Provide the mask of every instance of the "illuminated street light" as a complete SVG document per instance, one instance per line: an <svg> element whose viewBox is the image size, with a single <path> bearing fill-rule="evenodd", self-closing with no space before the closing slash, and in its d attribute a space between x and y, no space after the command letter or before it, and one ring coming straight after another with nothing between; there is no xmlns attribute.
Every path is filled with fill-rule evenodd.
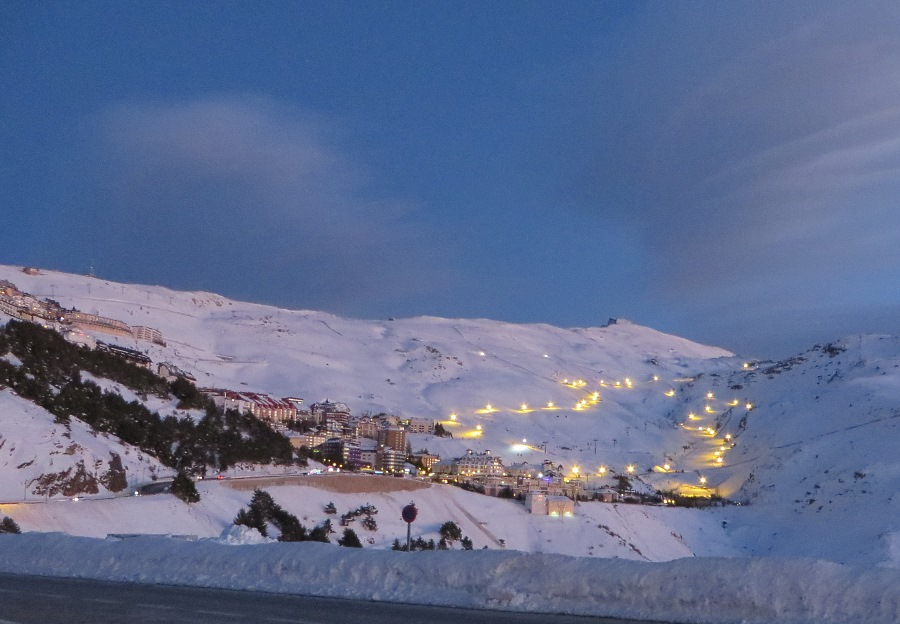
<svg viewBox="0 0 900 624"><path fill-rule="evenodd" d="M479 355L483 357L487 354L483 351L480 351L479 354Z"/></svg>
<svg viewBox="0 0 900 624"><path fill-rule="evenodd" d="M606 473L607 470L605 466L600 466L598 469L598 474L602 476Z"/></svg>
<svg viewBox="0 0 900 624"><path fill-rule="evenodd" d="M659 379L660 379L658 375L654 375L652 378L654 382L659 381Z"/></svg>
<svg viewBox="0 0 900 624"><path fill-rule="evenodd" d="M547 407L549 408L553 408L554 407L554 403L551 401L547 403Z"/></svg>
<svg viewBox="0 0 900 624"><path fill-rule="evenodd" d="M748 411L753 409L753 407L752 403L747 402L745 406Z"/></svg>
<svg viewBox="0 0 900 624"><path fill-rule="evenodd" d="M449 417L451 421L455 421L457 420L457 416L455 413L451 413Z"/></svg>
<svg viewBox="0 0 900 624"><path fill-rule="evenodd" d="M526 411L528 407L527 404L523 403L521 406L521 410L524 411Z"/></svg>
<svg viewBox="0 0 900 624"><path fill-rule="evenodd" d="M705 476L701 476L699 479L699 483L704 486L707 482L707 478Z"/></svg>
<svg viewBox="0 0 900 624"><path fill-rule="evenodd" d="M635 467L632 465L628 465L626 469L627 472L631 474L633 474L635 471Z"/></svg>

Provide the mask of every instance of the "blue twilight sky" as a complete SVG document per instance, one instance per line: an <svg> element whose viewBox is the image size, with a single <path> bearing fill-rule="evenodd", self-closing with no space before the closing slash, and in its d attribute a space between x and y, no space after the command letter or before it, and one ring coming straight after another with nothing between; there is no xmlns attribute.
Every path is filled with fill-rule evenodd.
<svg viewBox="0 0 900 624"><path fill-rule="evenodd" d="M880 2L658 2L274 1L74 2L7 0L0 4L0 201L3 218L0 263L35 265L125 281L218 292L229 297L366 318L434 315L595 327L613 315L752 356L783 356L854 332L900 333L900 2Z"/></svg>

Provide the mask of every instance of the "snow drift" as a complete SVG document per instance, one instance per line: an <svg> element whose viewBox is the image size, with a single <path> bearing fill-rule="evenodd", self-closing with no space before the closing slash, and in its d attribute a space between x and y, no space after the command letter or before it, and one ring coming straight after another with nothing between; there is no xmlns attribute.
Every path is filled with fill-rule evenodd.
<svg viewBox="0 0 900 624"><path fill-rule="evenodd" d="M71 537L63 534L26 534L18 536L0 536L0 568L1 572L196 586L500 610L560 613L699 623L755 622L869 624L894 623L900 620L900 571L883 568L862 568L814 560L765 558L723 558L681 559L662 564L499 551L440 551L405 553L344 548L314 543L227 545L234 539L189 542L165 537L142 537L120 540Z"/></svg>

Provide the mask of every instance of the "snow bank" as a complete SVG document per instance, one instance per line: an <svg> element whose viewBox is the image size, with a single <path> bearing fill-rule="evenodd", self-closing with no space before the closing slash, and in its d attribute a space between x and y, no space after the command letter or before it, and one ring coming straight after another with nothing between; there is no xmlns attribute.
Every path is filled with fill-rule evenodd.
<svg viewBox="0 0 900 624"><path fill-rule="evenodd" d="M373 600L521 611L550 612L698 623L758 622L805 623L894 623L900 620L900 570L854 567L815 560L693 558L660 563L648 563L502 551L441 551L410 553L341 548L331 545L312 543L230 546L213 539L188 542L158 537L141 537L119 541L36 533L0 536L0 568L2 572L225 588Z"/></svg>

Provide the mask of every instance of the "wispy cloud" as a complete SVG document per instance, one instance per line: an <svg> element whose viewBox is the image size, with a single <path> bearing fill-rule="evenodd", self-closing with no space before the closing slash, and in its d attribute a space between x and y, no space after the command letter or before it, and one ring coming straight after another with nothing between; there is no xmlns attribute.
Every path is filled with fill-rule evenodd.
<svg viewBox="0 0 900 624"><path fill-rule="evenodd" d="M622 46L634 55L630 73L619 66L609 89L623 98L599 126L605 148L626 166L598 158L587 196L601 206L608 188L615 188L627 210L625 217L641 235L648 265L657 268L652 292L686 316L732 314L738 309L752 309L769 320L798 309L849 308L860 293L900 279L900 212L895 199L900 195L900 39L900 6L889 2L825 3L773 7L770 15L759 4L731 4L707 11L685 10L685 5L654 5ZM629 123L637 110L642 123Z"/></svg>
<svg viewBox="0 0 900 624"><path fill-rule="evenodd" d="M166 275L180 268L184 285L198 284L246 297L279 302L303 300L303 291L309 294L307 305L352 314L359 299L381 300L389 310L390 300L427 289L433 282L433 243L417 223L415 203L391 198L373 199L371 172L353 159L335 121L266 99L228 96L177 102L119 105L99 117L92 128L99 138L91 153L94 203L86 217L95 233L95 244L108 263L123 262L138 249L147 255L147 271ZM281 298L271 295L281 289L292 291Z"/></svg>

